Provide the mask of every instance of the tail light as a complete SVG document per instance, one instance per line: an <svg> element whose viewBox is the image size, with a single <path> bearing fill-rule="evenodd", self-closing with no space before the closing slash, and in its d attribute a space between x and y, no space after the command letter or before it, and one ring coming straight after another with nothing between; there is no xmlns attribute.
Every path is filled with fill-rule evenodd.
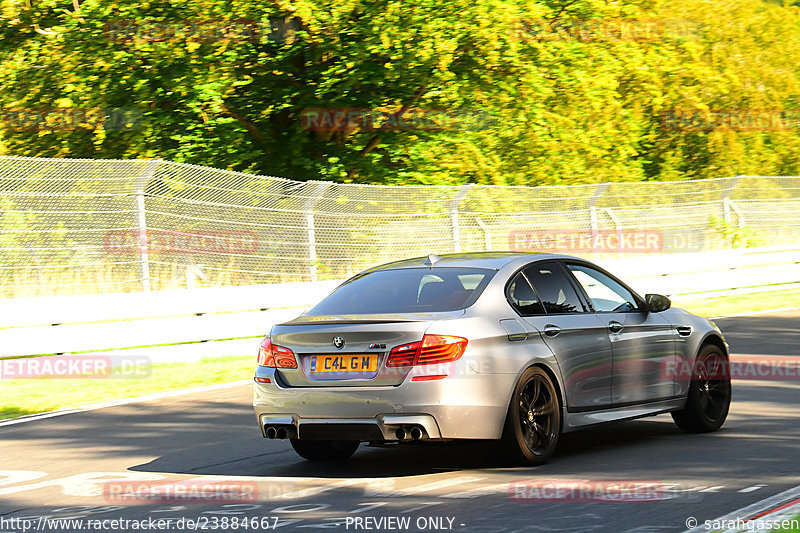
<svg viewBox="0 0 800 533"><path fill-rule="evenodd" d="M421 345L421 342L415 342L409 344L398 346L391 349L389 357L387 360L387 366L393 367L404 366L413 366L416 362Z"/></svg>
<svg viewBox="0 0 800 533"><path fill-rule="evenodd" d="M429 335L425 334L421 341L398 346L391 349L386 365L392 367L422 365L444 363L458 360L463 354L469 341L461 337L438 335Z"/></svg>
<svg viewBox="0 0 800 533"><path fill-rule="evenodd" d="M266 337L261 344L257 360L260 366L276 368L297 368L297 363L295 355L291 349L278 345L272 344L270 337Z"/></svg>

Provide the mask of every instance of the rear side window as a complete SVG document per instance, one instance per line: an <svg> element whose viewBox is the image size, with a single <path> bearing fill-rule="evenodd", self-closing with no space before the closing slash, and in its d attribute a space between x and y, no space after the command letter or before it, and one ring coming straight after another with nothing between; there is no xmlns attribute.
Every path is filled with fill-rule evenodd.
<svg viewBox="0 0 800 533"><path fill-rule="evenodd" d="M542 303L547 314L581 313L585 311L580 299L566 275L558 263L552 262L542 262L528 267L523 271L526 277L531 283Z"/></svg>
<svg viewBox="0 0 800 533"><path fill-rule="evenodd" d="M523 272L519 272L508 286L508 298L514 308L523 316L544 315L545 311L544 307Z"/></svg>
<svg viewBox="0 0 800 533"><path fill-rule="evenodd" d="M496 271L484 269L439 267L431 269L427 268L419 268L373 271L355 277L341 286L305 315L313 316L443 312L464 309L475 303Z"/></svg>

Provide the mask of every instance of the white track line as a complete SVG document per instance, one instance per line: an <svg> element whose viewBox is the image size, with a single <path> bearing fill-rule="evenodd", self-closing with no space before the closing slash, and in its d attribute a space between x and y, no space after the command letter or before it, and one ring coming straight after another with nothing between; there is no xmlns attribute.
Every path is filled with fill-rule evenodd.
<svg viewBox="0 0 800 533"><path fill-rule="evenodd" d="M750 493L765 487L766 485L762 484L758 484L758 485L751 486L746 488L744 488L738 491L740 493Z"/></svg>
<svg viewBox="0 0 800 533"><path fill-rule="evenodd" d="M237 381L165 392L135 397L88 405L71 409L60 410L47 412L35 415L27 416L0 421L0 427L7 426L55 417L71 414L96 410L104 408L161 399L199 392L223 389L252 383L252 380L237 380Z"/></svg>

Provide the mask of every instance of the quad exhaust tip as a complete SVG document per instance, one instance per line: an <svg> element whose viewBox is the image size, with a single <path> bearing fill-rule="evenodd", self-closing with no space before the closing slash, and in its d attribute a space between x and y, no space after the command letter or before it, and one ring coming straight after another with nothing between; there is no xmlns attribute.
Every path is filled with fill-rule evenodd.
<svg viewBox="0 0 800 533"><path fill-rule="evenodd" d="M425 434L420 426L401 426L396 430L395 435L398 441L405 441L412 440L416 441L424 438Z"/></svg>
<svg viewBox="0 0 800 533"><path fill-rule="evenodd" d="M267 426L265 429L265 436L270 439L278 439L282 440L286 439L290 437L289 430L287 427L275 426Z"/></svg>

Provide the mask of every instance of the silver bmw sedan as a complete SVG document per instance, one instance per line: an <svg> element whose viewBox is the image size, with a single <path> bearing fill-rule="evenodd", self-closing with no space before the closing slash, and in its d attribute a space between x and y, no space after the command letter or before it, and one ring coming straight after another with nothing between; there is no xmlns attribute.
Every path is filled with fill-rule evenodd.
<svg viewBox="0 0 800 533"><path fill-rule="evenodd" d="M669 412L678 426L689 432L716 431L727 418L731 394L727 346L719 329L709 320L672 307L667 297L650 293L643 298L610 273L586 260L556 254L473 253L415 258L381 265L351 277L313 308L292 321L274 326L261 344L255 376L254 410L264 438L289 439L297 454L311 461L345 460L354 454L360 443L410 443L421 440L494 439L521 463L541 464L554 453L560 434L593 425Z"/></svg>

